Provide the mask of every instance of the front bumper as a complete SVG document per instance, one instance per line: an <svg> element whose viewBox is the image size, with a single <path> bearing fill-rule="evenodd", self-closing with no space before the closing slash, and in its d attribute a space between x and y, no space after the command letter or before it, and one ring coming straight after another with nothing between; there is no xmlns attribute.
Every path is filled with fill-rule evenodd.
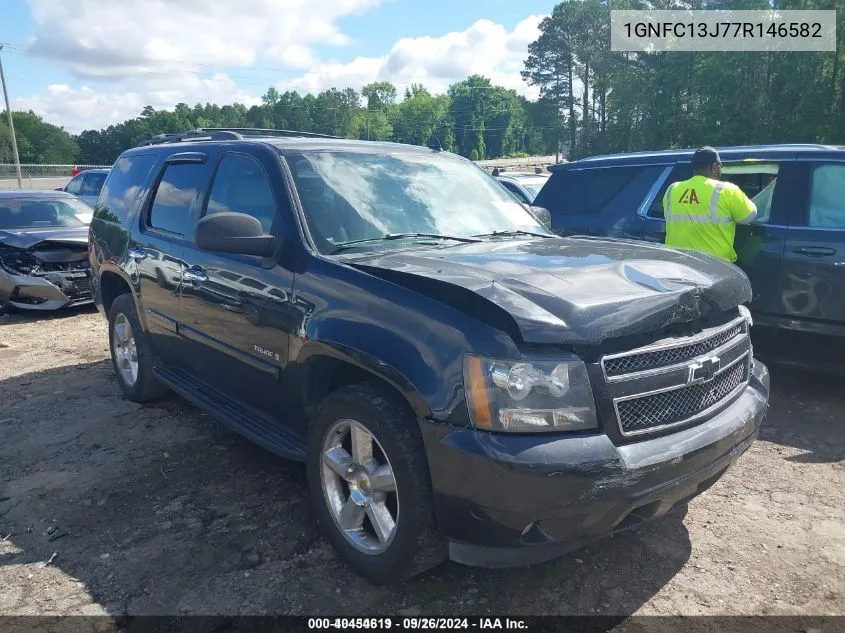
<svg viewBox="0 0 845 633"><path fill-rule="evenodd" d="M24 310L51 310L90 303L93 301L88 274L84 272L54 272L39 276L19 275L0 268L0 305L8 302L12 307Z"/></svg>
<svg viewBox="0 0 845 633"><path fill-rule="evenodd" d="M750 384L733 403L705 422L673 434L618 446L602 433L562 436L508 436L421 422L421 426L429 460L438 526L450 543L451 559L471 565L494 567L524 565L551 559L605 536L660 517L711 486L755 440L769 404L769 375L766 366L754 361Z"/></svg>

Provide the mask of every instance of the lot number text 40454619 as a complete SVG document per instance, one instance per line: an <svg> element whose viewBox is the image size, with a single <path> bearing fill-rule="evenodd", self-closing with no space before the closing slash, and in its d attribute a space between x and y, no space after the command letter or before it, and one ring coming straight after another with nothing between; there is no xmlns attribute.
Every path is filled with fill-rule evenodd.
<svg viewBox="0 0 845 633"><path fill-rule="evenodd" d="M308 618L308 630L332 629L375 630L446 630L451 629L474 630L524 630L528 629L526 621L516 618L476 617L469 618L465 617L450 618L446 617L415 617L393 618L387 617L353 618L344 618Z"/></svg>

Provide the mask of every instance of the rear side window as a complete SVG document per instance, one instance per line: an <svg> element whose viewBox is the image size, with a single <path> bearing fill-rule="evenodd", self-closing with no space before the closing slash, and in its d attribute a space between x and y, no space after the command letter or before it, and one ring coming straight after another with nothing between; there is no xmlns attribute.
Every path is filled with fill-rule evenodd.
<svg viewBox="0 0 845 633"><path fill-rule="evenodd" d="M148 225L152 228L183 237L191 234L191 211L197 198L204 172L204 165L188 163L176 163L167 165L155 191L150 210Z"/></svg>
<svg viewBox="0 0 845 633"><path fill-rule="evenodd" d="M123 221L133 212L143 185L146 179L156 162L156 154L135 154L119 158L108 175L99 195L95 216L99 219L110 221Z"/></svg>
<svg viewBox="0 0 845 633"><path fill-rule="evenodd" d="M724 163L720 180L733 183L740 187L748 197L754 201L758 209L757 223L765 223L769 221L774 192L780 167L774 163L750 163L734 162ZM663 199L667 189L673 183L687 180L693 176L691 164L687 162L675 166L669 176L664 182L651 204L648 213L649 217L664 219Z"/></svg>
<svg viewBox="0 0 845 633"><path fill-rule="evenodd" d="M90 174L85 174L83 180L80 195L89 196L97 196L101 190L107 174L101 173L92 173Z"/></svg>
<svg viewBox="0 0 845 633"><path fill-rule="evenodd" d="M647 213L648 217L664 219L663 199L668 187L675 182L683 181L692 177L692 169L689 163L675 165L672 171L662 184L658 192L652 201Z"/></svg>
<svg viewBox="0 0 845 633"><path fill-rule="evenodd" d="M74 195L79 195L81 190L83 175L78 175L70 180L66 186L65 191Z"/></svg>
<svg viewBox="0 0 845 633"><path fill-rule="evenodd" d="M597 214L629 183L645 168L642 167L612 167L559 171L553 174L534 202L536 206L548 208L552 214Z"/></svg>
<svg viewBox="0 0 845 633"><path fill-rule="evenodd" d="M757 217L754 223L769 223L780 169L777 163L742 162L738 163L723 163L721 180L735 183L755 204L757 208Z"/></svg>

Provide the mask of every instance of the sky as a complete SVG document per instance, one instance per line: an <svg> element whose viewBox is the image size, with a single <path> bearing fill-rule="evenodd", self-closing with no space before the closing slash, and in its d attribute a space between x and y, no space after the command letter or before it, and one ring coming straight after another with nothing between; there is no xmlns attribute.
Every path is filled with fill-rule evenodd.
<svg viewBox="0 0 845 633"><path fill-rule="evenodd" d="M436 94L473 73L483 74L495 82L536 99L536 88L526 85L520 75L528 45L538 37L538 25L556 4L551 0L1 0L0 41L5 43L2 58L13 110L31 110L72 133L101 128L138 116L146 105L168 110L178 103L256 104L271 85L280 91L317 92L330 87L359 89L371 81L388 80L397 85L400 95L411 83L422 83Z"/></svg>

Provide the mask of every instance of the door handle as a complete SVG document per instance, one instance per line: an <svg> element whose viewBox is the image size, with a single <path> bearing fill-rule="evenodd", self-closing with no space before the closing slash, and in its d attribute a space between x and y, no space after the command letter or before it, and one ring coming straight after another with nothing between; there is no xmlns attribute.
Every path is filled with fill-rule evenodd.
<svg viewBox="0 0 845 633"><path fill-rule="evenodd" d="M792 252L811 257L823 257L833 255L837 252L834 248L820 247L795 247Z"/></svg>
<svg viewBox="0 0 845 633"><path fill-rule="evenodd" d="M137 263L139 263L148 256L148 253L142 249L129 248L128 252L128 256L133 259Z"/></svg>
<svg viewBox="0 0 845 633"><path fill-rule="evenodd" d="M208 279L207 275L204 273L203 269L197 266L193 266L183 270L182 276L184 281L190 281L195 286L199 286Z"/></svg>

